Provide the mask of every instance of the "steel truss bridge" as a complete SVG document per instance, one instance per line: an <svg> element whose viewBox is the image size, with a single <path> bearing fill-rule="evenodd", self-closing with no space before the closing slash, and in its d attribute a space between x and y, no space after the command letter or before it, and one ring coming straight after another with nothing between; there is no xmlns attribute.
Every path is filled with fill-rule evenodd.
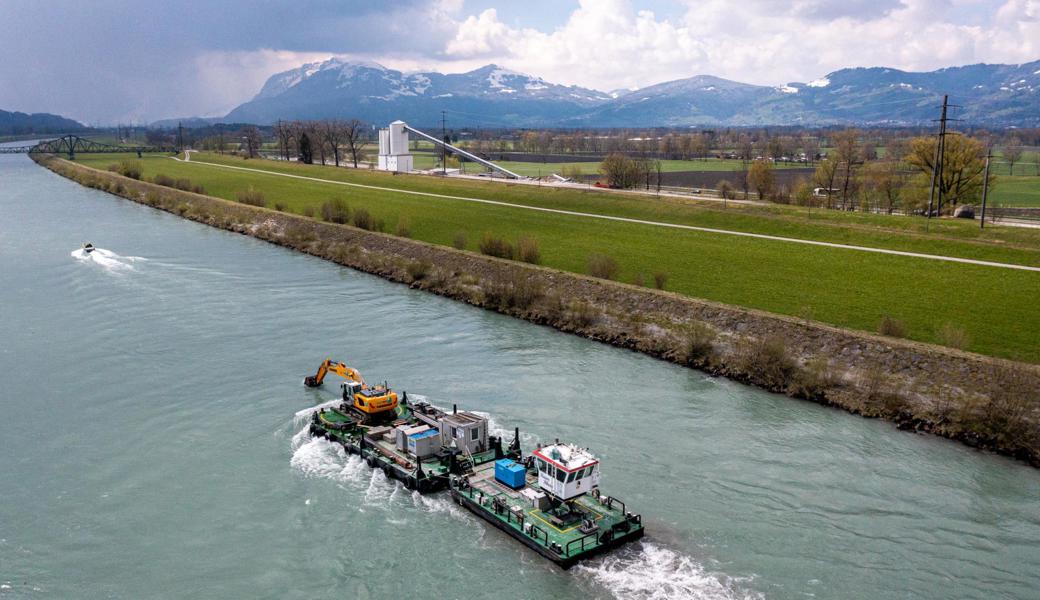
<svg viewBox="0 0 1040 600"><path fill-rule="evenodd" d="M173 152L175 149L151 146L119 146L107 144L74 135L67 135L59 138L41 141L33 145L15 146L0 146L0 154L64 154L71 160L75 159L76 153L135 153L140 157L142 153Z"/></svg>

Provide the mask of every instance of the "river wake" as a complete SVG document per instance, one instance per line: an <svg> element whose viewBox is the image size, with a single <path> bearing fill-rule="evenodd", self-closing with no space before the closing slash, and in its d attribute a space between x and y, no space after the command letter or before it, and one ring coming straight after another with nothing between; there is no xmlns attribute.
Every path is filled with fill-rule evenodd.
<svg viewBox="0 0 1040 600"><path fill-rule="evenodd" d="M147 258L136 256L123 256L109 250L101 248L95 248L92 252L88 252L81 248L71 252L70 255L74 258L85 263L91 263L97 265L110 272L128 271L134 269L134 263L141 261L147 261Z"/></svg>
<svg viewBox="0 0 1040 600"><path fill-rule="evenodd" d="M710 572L692 558L648 540L644 540L623 547L607 555L576 566L573 570L581 576L589 577L597 584L605 588L615 597L637 600L756 600L764 597L760 594L738 589L729 577Z"/></svg>

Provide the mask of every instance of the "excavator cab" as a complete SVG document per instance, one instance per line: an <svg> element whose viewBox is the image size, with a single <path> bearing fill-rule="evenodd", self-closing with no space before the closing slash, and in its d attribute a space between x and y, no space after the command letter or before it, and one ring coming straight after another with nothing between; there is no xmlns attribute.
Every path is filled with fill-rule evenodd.
<svg viewBox="0 0 1040 600"><path fill-rule="evenodd" d="M309 387L316 387L321 386L327 374L332 373L339 375L346 380L342 385L344 402L367 423L381 418L395 416L398 403L398 395L385 385L369 386L358 371L342 363L326 359L321 365L315 375L305 377L304 384Z"/></svg>

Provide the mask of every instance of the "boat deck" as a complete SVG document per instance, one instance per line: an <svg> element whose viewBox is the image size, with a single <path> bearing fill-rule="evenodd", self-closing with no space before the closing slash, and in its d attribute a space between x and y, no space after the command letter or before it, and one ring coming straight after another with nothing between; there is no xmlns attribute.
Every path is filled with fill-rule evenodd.
<svg viewBox="0 0 1040 600"><path fill-rule="evenodd" d="M598 526L591 532L582 531L582 518L567 523L533 505L527 497L496 480L494 462L478 465L469 476L469 487L454 491L470 500L487 520L496 519L500 528L511 529L510 533L542 553L550 552L556 562L567 563L616 545L615 541L634 539L642 534L642 524L626 516L624 504L605 496L598 498L587 494L572 500L572 504L582 512L584 519L590 519ZM538 490L537 472L528 470L525 488ZM506 509L500 512L494 510L494 498L505 503ZM564 550L559 552L549 550L554 542ZM535 526L525 532L525 523Z"/></svg>

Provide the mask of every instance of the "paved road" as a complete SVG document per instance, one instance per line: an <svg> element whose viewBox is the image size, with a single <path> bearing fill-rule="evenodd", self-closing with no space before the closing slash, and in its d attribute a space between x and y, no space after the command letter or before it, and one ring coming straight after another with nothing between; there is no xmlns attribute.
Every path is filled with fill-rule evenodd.
<svg viewBox="0 0 1040 600"><path fill-rule="evenodd" d="M524 205L499 201L401 189L338 181L306 176L275 172L261 169L218 164L201 161L191 161L195 165L204 165L217 168L250 172L316 182L419 196L447 199L587 218L639 224L651 226L760 239L874 253L1000 268L1040 272L1040 267L945 256L888 249L868 247L755 233L645 220L599 214Z"/></svg>

